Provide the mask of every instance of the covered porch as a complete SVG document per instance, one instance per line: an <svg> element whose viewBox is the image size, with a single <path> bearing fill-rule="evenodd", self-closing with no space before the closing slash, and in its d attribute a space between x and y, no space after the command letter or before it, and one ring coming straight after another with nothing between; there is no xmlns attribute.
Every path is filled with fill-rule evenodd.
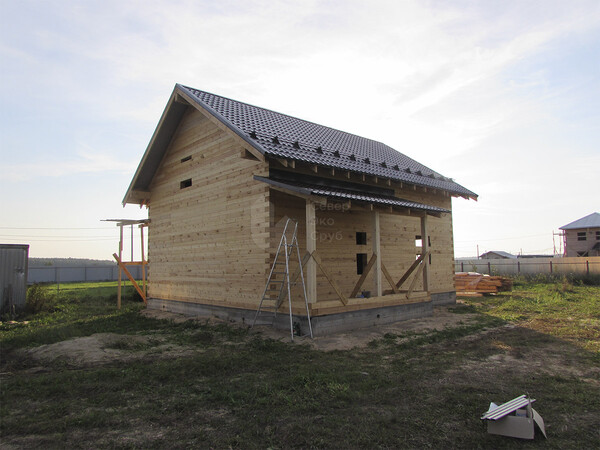
<svg viewBox="0 0 600 450"><path fill-rule="evenodd" d="M395 197L391 189L373 187L368 193L363 185L358 189L352 189L352 185L331 180L315 182L309 179L293 180L272 176L254 178L270 185L271 190L294 197L295 211L283 210L277 217L294 214L303 220L300 230L302 261L306 291L311 317L332 315L431 302L430 281L430 260L429 217L437 217L450 212L443 208L405 200ZM388 235L391 223L400 223L403 217L410 218L412 224L418 223L415 237L421 240L420 249L415 250L415 242L390 245L390 236L382 237L382 220L386 225ZM307 315L303 299L294 298L292 309L293 315ZM296 268L290 275L290 282L299 282L300 270ZM278 203L282 197L275 195L275 208L281 208ZM322 232L331 221L330 233ZM281 301L282 311L287 311L286 302ZM413 251L395 251L410 246ZM359 242L360 233L364 234L365 242ZM353 245L354 233L356 233L356 246ZM352 272L352 264L356 265L356 271ZM298 211L301 205L305 211Z"/></svg>

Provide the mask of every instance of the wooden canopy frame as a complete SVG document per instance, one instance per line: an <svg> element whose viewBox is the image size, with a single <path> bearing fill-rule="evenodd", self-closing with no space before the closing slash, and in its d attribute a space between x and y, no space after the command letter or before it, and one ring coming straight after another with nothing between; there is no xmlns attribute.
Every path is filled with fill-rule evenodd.
<svg viewBox="0 0 600 450"><path fill-rule="evenodd" d="M148 227L150 219L107 219L103 221L114 222L120 228L119 249L118 253L112 253L119 267L117 297L117 307L121 310L122 290L122 274L124 273L130 281L146 305L147 303L147 290L146 267L148 263L146 256L144 240L144 228ZM131 261L123 261L123 232L125 226L131 227ZM133 244L134 240L134 227L137 225L140 231L140 239L141 259L136 261L134 258ZM142 266L142 286L139 285L126 266Z"/></svg>

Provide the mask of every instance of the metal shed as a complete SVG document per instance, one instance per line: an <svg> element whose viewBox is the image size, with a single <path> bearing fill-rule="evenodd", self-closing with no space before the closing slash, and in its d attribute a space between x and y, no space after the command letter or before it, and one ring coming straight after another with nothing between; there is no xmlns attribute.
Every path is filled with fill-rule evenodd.
<svg viewBox="0 0 600 450"><path fill-rule="evenodd" d="M29 245L15 244L0 244L0 312L10 312L24 308L26 299Z"/></svg>

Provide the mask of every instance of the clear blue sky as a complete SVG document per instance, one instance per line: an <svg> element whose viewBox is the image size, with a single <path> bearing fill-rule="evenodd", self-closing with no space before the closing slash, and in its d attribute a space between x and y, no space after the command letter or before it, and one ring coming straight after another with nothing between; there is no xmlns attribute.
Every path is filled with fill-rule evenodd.
<svg viewBox="0 0 600 450"><path fill-rule="evenodd" d="M31 244L30 256L110 258L116 248L117 228L99 221L106 218L144 218L147 211L132 206L122 209L121 201L176 81L384 142L481 195L479 202L453 199L456 256L469 256L489 250L551 254L553 230L600 209L600 7L599 1L307 1L0 1L0 242Z"/></svg>

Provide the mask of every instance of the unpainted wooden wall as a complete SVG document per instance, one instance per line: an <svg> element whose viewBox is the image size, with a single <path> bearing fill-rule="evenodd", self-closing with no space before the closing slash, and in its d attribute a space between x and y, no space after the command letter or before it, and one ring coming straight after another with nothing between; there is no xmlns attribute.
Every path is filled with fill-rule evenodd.
<svg viewBox="0 0 600 450"><path fill-rule="evenodd" d="M266 184L255 181L253 175L267 176L268 172L267 163L245 159L240 156L243 149L231 135L223 131L195 109L189 108L176 133L151 185L149 240L149 297L255 309L258 293L263 290L268 267L269 227L268 188ZM182 189L181 182L190 179L193 185Z"/></svg>

